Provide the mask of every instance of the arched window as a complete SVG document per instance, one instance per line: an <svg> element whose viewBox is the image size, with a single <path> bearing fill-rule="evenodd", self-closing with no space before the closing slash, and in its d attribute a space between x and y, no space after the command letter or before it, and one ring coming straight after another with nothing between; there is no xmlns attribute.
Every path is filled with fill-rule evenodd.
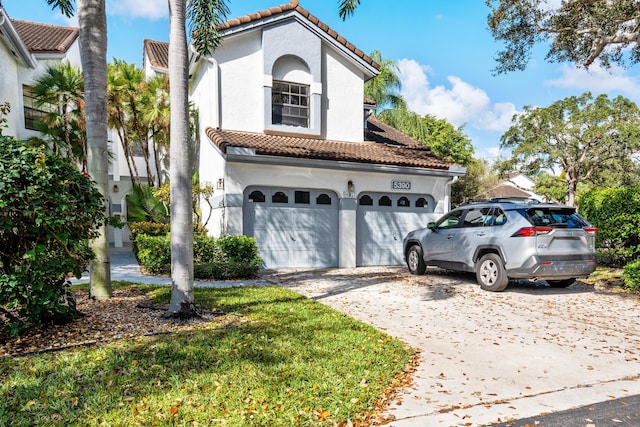
<svg viewBox="0 0 640 427"><path fill-rule="evenodd" d="M378 202L379 207L380 206L392 206L392 202L390 198L387 196L381 196Z"/></svg>
<svg viewBox="0 0 640 427"><path fill-rule="evenodd" d="M281 191L275 192L272 197L272 203L284 203L284 204L288 203L288 197L284 192Z"/></svg>
<svg viewBox="0 0 640 427"><path fill-rule="evenodd" d="M421 198L423 197L419 198L418 198L415 203L415 207L425 208L428 207L428 203L425 198Z"/></svg>
<svg viewBox="0 0 640 427"><path fill-rule="evenodd" d="M359 204L363 206L369 206L373 205L373 201L371 197L367 195L363 195L359 200Z"/></svg>
<svg viewBox="0 0 640 427"><path fill-rule="evenodd" d="M398 199L397 204L398 207L410 207L410 202L408 198L403 196Z"/></svg>
<svg viewBox="0 0 640 427"><path fill-rule="evenodd" d="M259 202L265 202L265 196L261 191L257 190L256 190L249 194L249 201L252 202L258 203Z"/></svg>
<svg viewBox="0 0 640 427"><path fill-rule="evenodd" d="M317 197L316 202L319 205L330 205L332 204L332 200L330 196L326 194L322 193L324 194L321 194Z"/></svg>

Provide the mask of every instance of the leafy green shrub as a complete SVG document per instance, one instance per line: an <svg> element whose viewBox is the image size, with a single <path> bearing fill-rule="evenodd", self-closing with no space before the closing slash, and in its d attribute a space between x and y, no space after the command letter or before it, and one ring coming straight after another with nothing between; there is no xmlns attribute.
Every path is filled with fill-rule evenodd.
<svg viewBox="0 0 640 427"><path fill-rule="evenodd" d="M14 335L31 326L38 327L45 323L66 321L78 315L67 277L71 273L79 277L93 255L86 241L97 236L97 226L104 221L104 200L89 178L78 171L70 161L42 147L29 145L9 137L0 136L0 259L0 319L2 323L0 334L7 333Z"/></svg>
<svg viewBox="0 0 640 427"><path fill-rule="evenodd" d="M198 264L194 264L194 275L197 279L206 280L214 279L215 280L222 280L252 277L258 271L262 264L262 260L257 260L247 263L228 260L226 261Z"/></svg>
<svg viewBox="0 0 640 427"><path fill-rule="evenodd" d="M131 233L132 249L134 254L138 257L138 250L136 242L137 236L143 234L149 236L165 236L169 234L170 230L170 224L150 222L129 222L128 225ZM195 224L194 227L194 236L200 236L198 235L206 236L207 232L206 228L199 224Z"/></svg>
<svg viewBox="0 0 640 427"><path fill-rule="evenodd" d="M248 277L254 276L261 266L262 262L258 255L258 250L255 239L244 236L228 236L216 238L199 235L194 235L194 278L199 279L226 279ZM136 244L138 248L138 257L143 270L152 274L169 274L171 262L170 236L149 236L140 233L136 238Z"/></svg>
<svg viewBox="0 0 640 427"><path fill-rule="evenodd" d="M624 268L623 273L623 277L625 284L625 289L634 292L640 292L640 259L639 259L627 264Z"/></svg>
<svg viewBox="0 0 640 427"><path fill-rule="evenodd" d="M132 191L126 195L127 215L128 222L141 222L168 223L170 218L170 213L168 205L164 203L161 199L154 194L155 188L147 185L142 185L138 186L133 186Z"/></svg>
<svg viewBox="0 0 640 427"><path fill-rule="evenodd" d="M580 213L598 229L596 244L599 255L605 258L602 261L613 266L621 266L640 256L640 188L616 188L615 189L593 190L583 195L580 201Z"/></svg>
<svg viewBox="0 0 640 427"><path fill-rule="evenodd" d="M171 260L170 239L170 235L158 236L149 236L145 234L139 234L134 241L137 248L137 256L143 270L148 273L153 274L166 274L170 272Z"/></svg>

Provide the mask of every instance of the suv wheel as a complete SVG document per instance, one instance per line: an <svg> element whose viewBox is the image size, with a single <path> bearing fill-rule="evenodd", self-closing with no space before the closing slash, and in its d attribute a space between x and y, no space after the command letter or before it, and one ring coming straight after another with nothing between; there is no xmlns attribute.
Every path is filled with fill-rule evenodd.
<svg viewBox="0 0 640 427"><path fill-rule="evenodd" d="M508 279L501 259L497 254L489 253L481 257L479 261L476 264L476 273L477 281L483 290L495 292L499 292L505 289L508 284Z"/></svg>
<svg viewBox="0 0 640 427"><path fill-rule="evenodd" d="M426 266L423 257L423 253L421 248L417 244L410 247L407 253L406 260L407 258L407 263L410 273L416 275L420 275L424 274L426 270Z"/></svg>
<svg viewBox="0 0 640 427"><path fill-rule="evenodd" d="M560 280L547 280L547 283L553 288L565 288L569 286L575 282L576 281L575 277L570 279Z"/></svg>

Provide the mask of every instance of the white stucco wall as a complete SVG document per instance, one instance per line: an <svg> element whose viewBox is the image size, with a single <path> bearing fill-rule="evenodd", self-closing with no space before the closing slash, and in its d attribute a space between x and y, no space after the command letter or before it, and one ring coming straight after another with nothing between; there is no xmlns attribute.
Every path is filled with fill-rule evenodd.
<svg viewBox="0 0 640 427"><path fill-rule="evenodd" d="M260 132L264 131L263 114L263 91L262 56L261 35L257 31L225 41L214 56L219 65L220 85L220 127L229 130L240 130L250 132ZM210 111L208 117L201 112L201 125L206 127L215 122ZM209 76L212 80L215 76Z"/></svg>
<svg viewBox="0 0 640 427"><path fill-rule="evenodd" d="M224 129L261 133L267 131L290 132L296 134L317 136L324 139L354 142L363 141L362 116L362 105L364 94L364 74L353 62L297 21L292 20L275 26L260 28L225 39L221 47L214 53L213 58L200 58L191 81L191 98L199 108L201 127L219 127ZM274 77L310 85L310 124L309 129L271 124L271 89Z"/></svg>
<svg viewBox="0 0 640 427"><path fill-rule="evenodd" d="M363 111L364 89L364 75L357 70L355 66L326 44L323 48L323 81L325 89L325 93L322 101L324 113L323 117L325 133L323 135L324 139L341 141L360 142L364 141L364 134L362 117Z"/></svg>
<svg viewBox="0 0 640 427"><path fill-rule="evenodd" d="M11 110L5 117L7 120L7 127L2 129L2 134L16 137L19 127L19 116L18 112L22 107L21 92L18 88L18 75L19 69L24 68L18 65L16 59L6 47L4 43L0 42L0 103L9 102Z"/></svg>

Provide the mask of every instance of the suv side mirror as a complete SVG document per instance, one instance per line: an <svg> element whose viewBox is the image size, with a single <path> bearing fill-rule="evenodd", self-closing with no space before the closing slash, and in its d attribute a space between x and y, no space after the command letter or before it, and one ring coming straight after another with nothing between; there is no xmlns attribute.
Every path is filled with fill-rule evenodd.
<svg viewBox="0 0 640 427"><path fill-rule="evenodd" d="M427 226L427 228L433 231L437 230L436 229L436 223L434 222L429 222Z"/></svg>

